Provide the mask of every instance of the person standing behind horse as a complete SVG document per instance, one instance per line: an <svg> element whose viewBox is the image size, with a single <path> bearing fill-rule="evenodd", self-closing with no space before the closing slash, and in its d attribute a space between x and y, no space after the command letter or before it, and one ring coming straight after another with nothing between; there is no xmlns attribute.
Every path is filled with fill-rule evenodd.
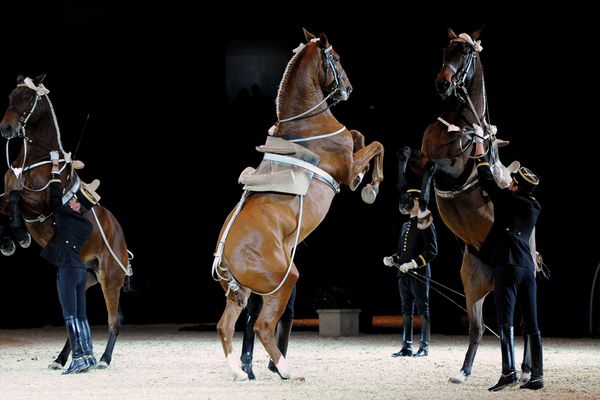
<svg viewBox="0 0 600 400"><path fill-rule="evenodd" d="M392 267L395 263L401 263L398 274L398 285L402 304L403 322L403 334L401 350L391 355L394 357L413 356L413 323L414 305L421 318L420 346L414 356L420 357L428 355L430 340L429 285L429 279L431 275L430 261L436 257L438 252L435 226L432 222L428 227L421 229L417 227L419 206L419 199L420 189L410 189L400 197L400 212L405 215L410 215L410 219L402 226L398 249L396 253L383 259L384 265ZM409 273L409 269L424 268L424 273L420 278L414 277L415 272Z"/></svg>
<svg viewBox="0 0 600 400"><path fill-rule="evenodd" d="M254 325L261 311L263 303L262 297L254 292L250 294L246 308L246 318L242 346L242 350L240 359L242 364L241 368L248 376L249 381L257 379L252 369L253 351L255 338ZM296 286L294 286L284 312L277 324L276 335L277 345L283 356L286 357L289 340L293 324L296 292ZM271 359L268 364L268 369L273 372L279 373L274 363Z"/></svg>
<svg viewBox="0 0 600 400"><path fill-rule="evenodd" d="M481 186L488 194L494 206L494 222L479 252L481 260L495 267L494 274L494 296L500 333L502 361L502 374L497 384L489 388L490 391L498 391L519 382L515 367L513 319L517 298L523 315L524 329L530 340L532 361L530 380L519 388L536 390L543 388L543 364L541 335L537 324L536 285L535 279L536 273L535 264L529 244L529 240L542 207L531 194L539 183L539 178L527 168L521 167L513 176L513 180L507 188L501 190L495 182L481 139L476 138L475 154L478 159L477 169Z"/></svg>
<svg viewBox="0 0 600 400"><path fill-rule="evenodd" d="M93 355L92 342L90 329L86 314L86 299L85 294L87 275L87 269L80 255L81 248L91 235L92 231L92 223L82 214L94 206L97 201L97 195L82 182L79 191L70 198L67 205L62 205L62 196L60 170L57 152L51 152L52 166L51 172L49 205L53 215L53 224L54 234L41 253L42 257L57 266L57 289L63 315L68 332L72 353L72 362L63 375L84 372L96 365L96 360Z"/></svg>

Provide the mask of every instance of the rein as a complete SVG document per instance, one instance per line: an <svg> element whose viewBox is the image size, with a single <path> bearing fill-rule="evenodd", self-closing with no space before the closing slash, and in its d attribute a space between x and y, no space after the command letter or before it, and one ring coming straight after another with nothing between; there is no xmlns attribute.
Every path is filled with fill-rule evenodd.
<svg viewBox="0 0 600 400"><path fill-rule="evenodd" d="M467 298L464 294L455 290L436 281L429 277L424 276L420 274L415 271L410 270L407 272L416 279L425 285L428 282L438 285L438 286L464 298ZM430 288L434 290L443 297L462 310L468 313L466 309L436 287L430 285ZM484 327L490 331L494 335L499 339L500 339L499 335L483 322ZM393 264L396 268L400 268L400 264L394 263Z"/></svg>

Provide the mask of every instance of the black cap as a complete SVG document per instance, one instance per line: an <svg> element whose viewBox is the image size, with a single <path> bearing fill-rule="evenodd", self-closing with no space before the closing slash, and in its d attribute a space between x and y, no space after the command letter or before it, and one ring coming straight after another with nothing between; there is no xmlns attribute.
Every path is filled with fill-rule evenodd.
<svg viewBox="0 0 600 400"><path fill-rule="evenodd" d="M518 171L511 174L513 178L516 182L520 190L527 193L532 193L539 183L539 179L532 171L525 167L520 167Z"/></svg>

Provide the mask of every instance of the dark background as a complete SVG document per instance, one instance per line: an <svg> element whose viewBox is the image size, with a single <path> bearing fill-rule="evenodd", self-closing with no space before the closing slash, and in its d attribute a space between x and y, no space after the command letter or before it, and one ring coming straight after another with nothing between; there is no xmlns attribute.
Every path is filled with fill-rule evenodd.
<svg viewBox="0 0 600 400"><path fill-rule="evenodd" d="M56 110L66 150L75 149L87 113L91 116L77 156L87 164L81 175L86 180L100 178L102 203L116 215L125 231L130 250L134 251L134 292L121 295L125 323L215 323L224 308L223 290L210 277L212 254L223 220L242 194L236 178L244 167L257 165L261 157L253 148L263 142L274 117L274 94L292 49L304 40L302 26L316 34L324 31L340 56L355 90L348 101L335 107L333 113L345 126L362 131L368 142L376 139L386 146L385 176L376 205L367 205L345 187L335 199L326 220L299 248L296 259L301 275L298 285L296 317L315 318L313 305L318 288L342 287L365 316L401 313L394 272L381 264L382 257L394 253L402 218L397 209L395 152L404 143L418 148L424 128L438 116L441 103L432 84L441 64L441 49L448 44L446 29L451 26L457 33L470 32L485 24L482 54L492 122L499 127L499 137L512 143L500 153L506 164L516 158L539 174L542 181L536 196L544 207L537 228L538 246L552 272L552 281L539 285L539 320L546 336L588 336L590 293L598 261L596 201L588 192L596 181L597 107L597 77L592 68L595 49L584 9L572 16L564 9L548 9L543 19L513 9L470 15L462 11L425 9L403 14L373 4L354 10L306 4L290 11L260 9L265 6L216 8L219 12L196 12L201 5L170 2L155 7L144 3L124 5L101 0L71 1L2 5L2 62L0 68L0 108L4 110L19 71L31 77L47 70L46 84ZM0 258L0 327L31 327L62 323L55 287L54 269L39 258L40 247L35 244L9 258ZM437 218L441 255L433 262L433 278L452 288L461 289L459 273L462 246ZM464 312L432 291L431 298L433 332L466 333ZM253 112L236 95L258 82L272 105L265 114ZM88 313L92 324L105 324L106 314L99 286L89 290ZM491 296L484 308L486 321L495 326ZM598 332L600 305L595 295L593 333Z"/></svg>

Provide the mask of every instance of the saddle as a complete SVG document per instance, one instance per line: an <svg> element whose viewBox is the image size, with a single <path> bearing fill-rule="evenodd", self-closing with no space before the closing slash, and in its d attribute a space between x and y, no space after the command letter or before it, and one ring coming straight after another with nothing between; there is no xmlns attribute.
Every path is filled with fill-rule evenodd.
<svg viewBox="0 0 600 400"><path fill-rule="evenodd" d="M255 192L275 192L287 194L302 195L306 194L313 176L313 172L299 166L277 161L263 159L257 169L248 166L239 176L238 182L244 185L243 189ZM256 147L257 151L267 154L277 154L295 158L317 166L320 160L319 156L302 146L278 137L274 137L268 136L265 144Z"/></svg>

